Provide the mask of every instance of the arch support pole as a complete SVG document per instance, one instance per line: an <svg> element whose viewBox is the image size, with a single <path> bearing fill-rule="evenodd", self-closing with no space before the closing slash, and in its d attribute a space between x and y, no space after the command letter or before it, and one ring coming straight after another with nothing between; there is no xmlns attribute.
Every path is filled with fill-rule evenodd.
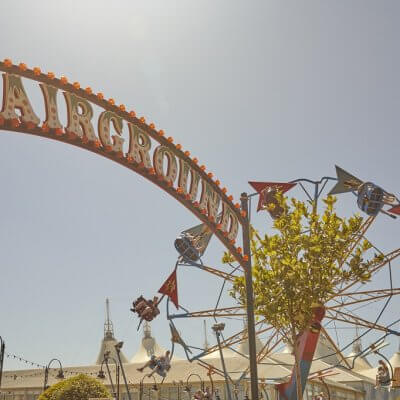
<svg viewBox="0 0 400 400"><path fill-rule="evenodd" d="M244 260L244 269L246 288L246 301L247 321L247 325L249 348L250 375L251 389L251 400L259 400L258 389L258 377L257 364L256 341L255 329L254 306L253 284L252 277L252 268L250 248L250 224L248 214L248 198L247 193L241 193L241 208L246 214L242 228L243 236L243 254L247 256L247 260Z"/></svg>

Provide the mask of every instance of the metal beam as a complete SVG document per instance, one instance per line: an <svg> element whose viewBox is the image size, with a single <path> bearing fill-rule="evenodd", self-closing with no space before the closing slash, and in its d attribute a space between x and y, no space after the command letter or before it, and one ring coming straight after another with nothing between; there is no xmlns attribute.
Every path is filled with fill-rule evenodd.
<svg viewBox="0 0 400 400"><path fill-rule="evenodd" d="M248 336L247 329L245 329L221 341L221 347L224 348L229 347L241 342L246 339L247 339ZM209 348L195 358L200 358L205 356L218 350L218 345L216 345ZM259 329L256 333L257 335L268 331L274 329L273 327L269 326L268 327ZM255 325L256 327L261 325L265 323L267 321L263 320L258 322Z"/></svg>
<svg viewBox="0 0 400 400"><path fill-rule="evenodd" d="M179 314L170 314L169 317L171 319L192 317L190 318L217 317L231 317L246 316L246 314L243 307L228 307L224 308L204 310Z"/></svg>
<svg viewBox="0 0 400 400"><path fill-rule="evenodd" d="M348 361L337 346L333 339L332 339L327 331L321 325L321 331L333 347L336 352L344 362L347 366L347 367L351 369L350 363Z"/></svg>
<svg viewBox="0 0 400 400"><path fill-rule="evenodd" d="M354 325L377 330L387 333L389 329L383 326L349 314L337 310L331 311L327 309L327 313L326 318L336 321L347 323ZM333 311L336 315L330 315Z"/></svg>
<svg viewBox="0 0 400 400"><path fill-rule="evenodd" d="M359 229L354 235L355 239L357 240L351 242L340 264L339 263L339 268L341 268L347 259L357 246L361 240L364 236L366 232L372 224L376 218L371 216L366 220L363 222Z"/></svg>
<svg viewBox="0 0 400 400"><path fill-rule="evenodd" d="M371 275L376 273L377 272L386 265L399 256L400 256L400 248L399 248L385 255L384 256L384 261L383 261L372 267L370 271ZM342 288L336 293L331 296L327 301L328 301L338 296L347 291L347 290L355 285L360 282L359 280L355 280ZM370 264L373 265L373 263Z"/></svg>
<svg viewBox="0 0 400 400"><path fill-rule="evenodd" d="M370 292L358 293L357 292L350 294L341 294L340 297L345 296L350 297L354 301L345 302L341 302L336 299L332 299L338 302L338 304L333 306L329 306L325 308L331 310L348 306L365 302L374 301L380 300L388 297L395 296L400 294L400 287L392 290L391 289L371 291ZM359 295L366 296L368 297L357 299L352 296ZM377 295L373 296L373 294L374 293Z"/></svg>
<svg viewBox="0 0 400 400"><path fill-rule="evenodd" d="M181 263L180 266L185 266L197 268L210 273L231 282L233 282L237 276L233 275L231 274L233 273L228 273L217 269L213 267L207 266L201 264L195 263Z"/></svg>

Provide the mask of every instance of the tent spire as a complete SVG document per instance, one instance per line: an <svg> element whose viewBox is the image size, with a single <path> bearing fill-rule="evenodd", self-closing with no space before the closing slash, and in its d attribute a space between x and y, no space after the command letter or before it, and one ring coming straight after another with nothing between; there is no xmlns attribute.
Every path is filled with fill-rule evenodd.
<svg viewBox="0 0 400 400"><path fill-rule="evenodd" d="M204 349L207 350L209 349L209 344L207 338L206 324L206 320L203 320L204 330Z"/></svg>
<svg viewBox="0 0 400 400"><path fill-rule="evenodd" d="M106 320L104 326L104 337L107 338L114 338L114 335L113 324L110 318L110 311L109 304L109 300L110 299L106 298Z"/></svg>
<svg viewBox="0 0 400 400"><path fill-rule="evenodd" d="M97 359L96 364L101 365L108 354L109 358L109 362L113 363L117 360L117 356L115 346L119 342L115 339L114 334L113 324L110 315L110 303L108 298L106 298L105 320L104 327L104 337L102 340L100 350ZM121 361L126 364L128 361L122 351L120 353Z"/></svg>
<svg viewBox="0 0 400 400"><path fill-rule="evenodd" d="M353 343L353 352L356 354L361 353L362 349L362 345L360 335L359 328L357 325L355 328L356 332L355 339Z"/></svg>

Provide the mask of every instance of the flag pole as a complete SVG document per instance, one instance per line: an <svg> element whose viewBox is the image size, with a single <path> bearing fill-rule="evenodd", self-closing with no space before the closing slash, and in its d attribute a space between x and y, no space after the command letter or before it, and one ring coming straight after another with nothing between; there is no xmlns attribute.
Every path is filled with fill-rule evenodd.
<svg viewBox="0 0 400 400"><path fill-rule="evenodd" d="M156 305L157 307L159 305L165 296L165 294L162 294L161 298L159 300Z"/></svg>

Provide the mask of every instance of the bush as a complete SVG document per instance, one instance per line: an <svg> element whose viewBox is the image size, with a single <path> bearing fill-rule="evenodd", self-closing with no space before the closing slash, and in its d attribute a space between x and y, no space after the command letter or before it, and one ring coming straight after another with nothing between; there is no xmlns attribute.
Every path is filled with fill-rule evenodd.
<svg viewBox="0 0 400 400"><path fill-rule="evenodd" d="M96 379L83 374L81 374L62 381L53 385L39 396L38 400L87 400L91 398L112 398L106 387Z"/></svg>

